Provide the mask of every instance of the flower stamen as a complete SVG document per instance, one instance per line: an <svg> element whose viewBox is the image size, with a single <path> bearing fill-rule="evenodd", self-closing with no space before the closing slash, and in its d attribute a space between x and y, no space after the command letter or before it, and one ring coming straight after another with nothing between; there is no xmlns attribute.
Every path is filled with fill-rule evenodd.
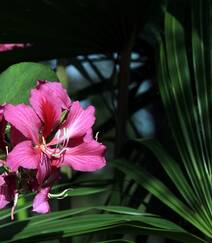
<svg viewBox="0 0 212 243"><path fill-rule="evenodd" d="M57 137L58 142L55 147L54 149L48 148L48 143L47 145L45 139L42 135L42 144L40 145L40 149L41 149L43 153L48 154L46 155L51 156L56 158L60 158L60 156L69 148L67 148L69 140L68 129L64 128L63 129L63 136L64 138L62 144L58 141L61 139L59 139L61 134L61 130L58 130L56 137Z"/></svg>
<svg viewBox="0 0 212 243"><path fill-rule="evenodd" d="M17 193L15 193L13 205L11 211L11 219L13 222L14 218L14 213L18 200L19 194Z"/></svg>

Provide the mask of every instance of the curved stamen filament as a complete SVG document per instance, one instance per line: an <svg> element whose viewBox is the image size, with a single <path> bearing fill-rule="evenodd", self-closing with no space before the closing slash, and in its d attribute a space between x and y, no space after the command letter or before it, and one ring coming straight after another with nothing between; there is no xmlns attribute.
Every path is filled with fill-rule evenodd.
<svg viewBox="0 0 212 243"><path fill-rule="evenodd" d="M11 214L11 219L13 222L14 218L14 213L18 200L19 195L16 191L14 198L13 206L12 207L11 212L10 216Z"/></svg>
<svg viewBox="0 0 212 243"><path fill-rule="evenodd" d="M68 128L63 128L63 134L64 136L63 145L61 146L66 147L67 147L68 143L70 138L68 132Z"/></svg>
<svg viewBox="0 0 212 243"><path fill-rule="evenodd" d="M69 149L67 148L63 148L60 152L56 153L52 153L52 156L57 157L59 158L61 154L65 152L65 151Z"/></svg>
<svg viewBox="0 0 212 243"><path fill-rule="evenodd" d="M62 143L61 145L60 140L61 130L58 130L57 134L58 144L57 142L56 146L52 152L52 149L48 148L48 143L47 145L45 139L42 135L42 145L40 147L43 153L48 154L46 155L52 156L58 158L67 150L68 150L67 145L68 147L69 137L68 130L67 128L63 128L63 138L64 138ZM58 150L59 148L59 152L55 152Z"/></svg>

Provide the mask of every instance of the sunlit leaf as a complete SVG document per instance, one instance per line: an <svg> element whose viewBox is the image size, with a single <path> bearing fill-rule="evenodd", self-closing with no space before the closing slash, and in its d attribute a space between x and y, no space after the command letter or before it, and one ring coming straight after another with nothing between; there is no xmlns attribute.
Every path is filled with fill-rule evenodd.
<svg viewBox="0 0 212 243"><path fill-rule="evenodd" d="M32 87L36 86L36 81L38 80L42 80L57 81L57 77L55 73L47 66L42 64L26 62L15 64L14 64L0 74L0 94L1 92L0 99L0 103L14 103L14 104L27 102L29 93Z"/></svg>

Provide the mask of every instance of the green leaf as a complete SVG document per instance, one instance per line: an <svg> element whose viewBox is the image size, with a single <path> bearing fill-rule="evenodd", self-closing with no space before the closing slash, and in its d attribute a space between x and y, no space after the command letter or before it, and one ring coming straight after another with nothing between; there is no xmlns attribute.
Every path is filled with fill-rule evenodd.
<svg viewBox="0 0 212 243"><path fill-rule="evenodd" d="M194 214L190 208L173 194L168 188L168 187L159 180L144 170L136 166L131 165L130 163L124 160L111 160L110 164L121 171L125 174L131 179L135 180L136 182L147 190L149 191L156 197L169 207L188 221L199 229L199 228L208 235L207 227L204 228L204 223L202 227L202 221L199 222L199 218L198 215Z"/></svg>
<svg viewBox="0 0 212 243"><path fill-rule="evenodd" d="M102 241L98 241L98 243L136 243L134 241L121 239L116 239L112 240L108 240Z"/></svg>
<svg viewBox="0 0 212 243"><path fill-rule="evenodd" d="M21 195L18 201L18 203L16 209L14 213L20 219L26 218L27 210L31 208L32 206L32 202L31 202L34 196L34 193L30 193L26 195ZM106 187L81 187L79 188L73 189L69 191L66 192L66 196L71 196L69 197L78 196L86 196L101 193L106 191L110 188ZM68 183L64 183L53 187L52 192L53 197L57 198L57 195L60 195L61 193L57 192L61 190L60 188L62 188L70 186ZM7 219L10 220L10 212L11 210L12 209L8 208L0 211L0 222L3 220ZM24 205L23 203L19 203L19 201L24 202ZM100 210L104 210L104 208L103 208ZM125 208L121 209L124 210L124 209ZM121 211L122 213L124 212L122 211Z"/></svg>
<svg viewBox="0 0 212 243"><path fill-rule="evenodd" d="M187 28L188 24L185 19L187 9L185 5L177 6L169 2L168 7L165 11L165 32L164 39L161 37L159 50L160 62L158 70L159 83L160 91L171 129L174 136L174 145L176 146L179 157L177 162L164 152L162 148L154 144L147 144L157 157L171 179L183 197L191 211L191 214L195 220L189 219L186 214L180 215L194 225L208 237L212 238L212 203L212 181L211 158L211 111L212 101L210 104L211 90L211 77L209 69L211 61L211 54L206 50L210 47L211 34L210 30L212 26L209 20L211 15L211 1L192 0L189 4L191 4L191 14L192 18L188 20L192 28L190 33ZM201 210L198 208L201 204Z"/></svg>
<svg viewBox="0 0 212 243"><path fill-rule="evenodd" d="M187 232L180 227L173 223L161 218L143 214L132 215L128 214L114 214L109 213L105 214L89 214L81 216L80 213L95 209L96 208L79 208L77 209L73 209L52 213L48 215L40 215L20 221L0 226L1 228L1 242L9 242L35 241L42 238L42 240L49 239L54 239L63 237L67 237L95 232L121 233L134 232L141 234L156 234L166 236L170 238L181 240L183 242L190 242L199 243L204 241ZM104 209L109 212L111 211L110 207L105 207L99 206L98 209L100 210ZM121 211L124 209L117 207L117 211ZM111 210L116 211L114 206ZM128 210L125 206L124 211ZM128 208L130 212L132 209Z"/></svg>
<svg viewBox="0 0 212 243"><path fill-rule="evenodd" d="M98 209L107 211L108 212L123 214L134 215L153 216L157 216L149 213L144 213L141 211L137 209L121 206L100 206L102 207L97 207Z"/></svg>
<svg viewBox="0 0 212 243"><path fill-rule="evenodd" d="M30 62L24 62L22 63L14 64L1 73L0 76L0 104L5 103L11 103L15 104L20 103L27 103L29 94L29 92L32 88L36 86L36 81L39 80L57 81L58 79L54 71L51 70L48 66L41 64Z"/></svg>
<svg viewBox="0 0 212 243"><path fill-rule="evenodd" d="M170 156L156 140L141 140L137 139L136 141L148 147L155 155L161 164L168 175L175 185L178 190L182 195L187 204L191 211L191 215L194 215L195 220L194 218L191 222L187 217L185 213L183 217L200 229L207 232L207 224L202 220L202 216L200 210L199 211L199 206L201 203L195 195L189 183L189 182L178 163Z"/></svg>
<svg viewBox="0 0 212 243"><path fill-rule="evenodd" d="M80 188L77 188L72 190L68 192L67 191L67 196L73 197L74 196L82 196L95 194L104 192L108 190L108 188L106 187L84 187Z"/></svg>

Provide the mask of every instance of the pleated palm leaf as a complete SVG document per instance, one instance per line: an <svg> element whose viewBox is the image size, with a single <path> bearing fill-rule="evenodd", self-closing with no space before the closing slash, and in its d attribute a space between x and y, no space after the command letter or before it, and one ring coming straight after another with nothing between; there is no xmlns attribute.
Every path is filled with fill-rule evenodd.
<svg viewBox="0 0 212 243"><path fill-rule="evenodd" d="M182 166L168 155L159 144L154 142L147 143L160 160L164 168L183 197L185 209L181 210L181 215L205 234L208 238L212 238L212 152L212 126L212 118L211 114L212 106L212 77L211 73L212 57L211 53L212 47L212 37L211 33L212 25L212 16L211 1L192 0L191 3L191 35L175 16L166 11L165 16L165 35L164 42L160 42L160 50L159 85L162 98L174 138L174 140L182 162Z"/></svg>
<svg viewBox="0 0 212 243"><path fill-rule="evenodd" d="M204 1L200 0L194 0L177 5L169 2L165 10L165 30L164 34L158 38L160 44L159 53L159 57L160 63L158 67L159 88L174 140L172 148L176 147L178 155L172 157L156 140L138 140L152 150L155 155L181 195L177 196L161 181L143 170L130 165L121 161L114 161L115 166L124 172L149 191L169 207L191 224L201 231L203 238L210 242L212 238L212 117L211 113L212 109L212 35L211 31L212 27L212 2L209 0Z"/></svg>
<svg viewBox="0 0 212 243"><path fill-rule="evenodd" d="M161 43L160 54L161 65L160 68L160 89L163 101L170 123L174 138L183 166L181 169L175 161L172 161L168 158L170 165L167 165L165 161L161 162L169 175L184 198L189 209L188 216L190 217L185 216L190 222L196 226L206 235L210 238L212 237L212 173L211 169L212 163L212 147L211 132L212 118L211 114L212 104L212 80L211 69L212 59L211 52L212 48L211 21L211 1L194 0L192 3L191 23L192 27L191 38L187 34L185 29L175 17L166 12L165 17L165 44ZM186 38L192 47L190 53L186 47ZM155 152L161 152L158 147L156 147Z"/></svg>

